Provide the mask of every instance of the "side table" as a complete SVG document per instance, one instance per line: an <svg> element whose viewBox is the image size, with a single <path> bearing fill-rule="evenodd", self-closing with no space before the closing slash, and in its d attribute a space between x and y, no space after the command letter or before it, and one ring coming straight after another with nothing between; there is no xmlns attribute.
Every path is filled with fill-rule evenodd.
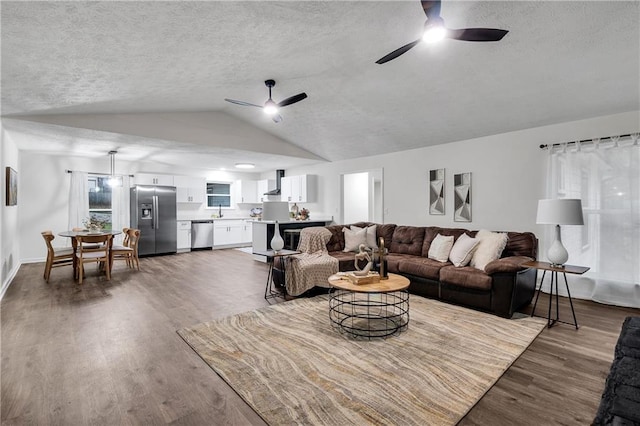
<svg viewBox="0 0 640 426"><path fill-rule="evenodd" d="M533 261L522 264L523 266L537 269L543 271L543 275L538 289L531 316L534 316L538 300L547 270L550 272L551 282L547 320L547 327L549 328L559 322L567 324L572 324L559 320L558 273L562 273L570 304L573 317L573 324L577 330L579 327L576 318L571 296L566 277L566 273L581 275L588 271L589 267L570 265L553 265L548 262ZM555 319L551 318L552 305L554 292L555 292L556 308Z"/></svg>
<svg viewBox="0 0 640 426"><path fill-rule="evenodd" d="M264 298L267 300L271 298L279 297L283 297L284 294L273 287L273 276L274 262L275 258L279 257L283 258L282 267L283 277L286 272L286 257L293 255L299 254L302 252L291 250L281 250L277 251L271 250L266 251L254 251L252 254L266 257L269 268ZM285 289L285 293L286 295L286 287Z"/></svg>

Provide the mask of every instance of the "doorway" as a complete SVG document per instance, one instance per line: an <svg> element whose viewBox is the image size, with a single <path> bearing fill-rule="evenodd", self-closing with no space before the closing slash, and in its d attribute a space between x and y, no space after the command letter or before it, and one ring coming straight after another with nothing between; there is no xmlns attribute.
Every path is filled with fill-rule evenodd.
<svg viewBox="0 0 640 426"><path fill-rule="evenodd" d="M342 223L347 224L364 221L378 223L383 223L383 169L373 169L363 171L341 174L342 211Z"/></svg>

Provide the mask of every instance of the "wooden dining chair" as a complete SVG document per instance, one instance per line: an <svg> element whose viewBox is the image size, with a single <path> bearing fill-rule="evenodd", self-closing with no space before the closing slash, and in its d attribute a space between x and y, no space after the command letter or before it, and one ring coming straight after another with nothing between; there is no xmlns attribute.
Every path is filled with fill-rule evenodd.
<svg viewBox="0 0 640 426"><path fill-rule="evenodd" d="M112 250L112 258L114 262L117 260L125 260L128 267L132 268L136 266L139 271L139 264L137 250L137 242L139 238L140 232L138 229L127 228L123 228L124 237L122 245L113 245Z"/></svg>
<svg viewBox="0 0 640 426"><path fill-rule="evenodd" d="M72 266L74 258L73 249L71 248L55 248L51 245L55 237L52 232L52 231L49 230L41 232L47 247L47 256L44 273L45 282L49 282L50 273L52 268L63 266Z"/></svg>
<svg viewBox="0 0 640 426"><path fill-rule="evenodd" d="M88 231L84 228L79 227L76 227L72 228L72 231L77 232L86 232ZM94 244L84 243L85 246L92 246L95 248L96 248L100 245L98 244Z"/></svg>
<svg viewBox="0 0 640 426"><path fill-rule="evenodd" d="M110 249L112 244L113 234L103 234L101 235L78 235L76 238L78 243L76 253L78 264L77 271L79 283L82 284L84 273L84 263L91 262L95 262L104 266L104 270L106 274L107 280L110 280Z"/></svg>

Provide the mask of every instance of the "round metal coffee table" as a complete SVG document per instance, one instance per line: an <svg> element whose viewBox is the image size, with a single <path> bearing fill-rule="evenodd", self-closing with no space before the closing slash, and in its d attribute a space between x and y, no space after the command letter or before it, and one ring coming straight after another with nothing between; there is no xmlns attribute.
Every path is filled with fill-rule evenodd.
<svg viewBox="0 0 640 426"><path fill-rule="evenodd" d="M336 274L329 277L328 282L332 286L329 303L329 315L332 327L341 332L357 338L383 338L397 334L407 329L409 321L409 298L408 287L410 283L408 279L396 274L388 274L389 278L378 282L367 284L355 284L342 274Z"/></svg>

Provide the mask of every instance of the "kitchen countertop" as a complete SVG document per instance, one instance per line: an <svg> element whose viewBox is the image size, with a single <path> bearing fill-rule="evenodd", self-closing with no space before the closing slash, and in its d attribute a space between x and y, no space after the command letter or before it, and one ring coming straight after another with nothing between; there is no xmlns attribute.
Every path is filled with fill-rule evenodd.
<svg viewBox="0 0 640 426"><path fill-rule="evenodd" d="M321 222L332 222L334 218L330 217L313 217L306 220L299 220L291 219L288 221L277 221L282 224L288 223L286 224L298 223ZM275 224L276 221L272 220L249 220L254 223Z"/></svg>
<svg viewBox="0 0 640 426"><path fill-rule="evenodd" d="M181 219L177 219L177 221L190 221L194 222L209 221L232 220L254 220L254 218L248 217L224 217L220 218L197 218Z"/></svg>

